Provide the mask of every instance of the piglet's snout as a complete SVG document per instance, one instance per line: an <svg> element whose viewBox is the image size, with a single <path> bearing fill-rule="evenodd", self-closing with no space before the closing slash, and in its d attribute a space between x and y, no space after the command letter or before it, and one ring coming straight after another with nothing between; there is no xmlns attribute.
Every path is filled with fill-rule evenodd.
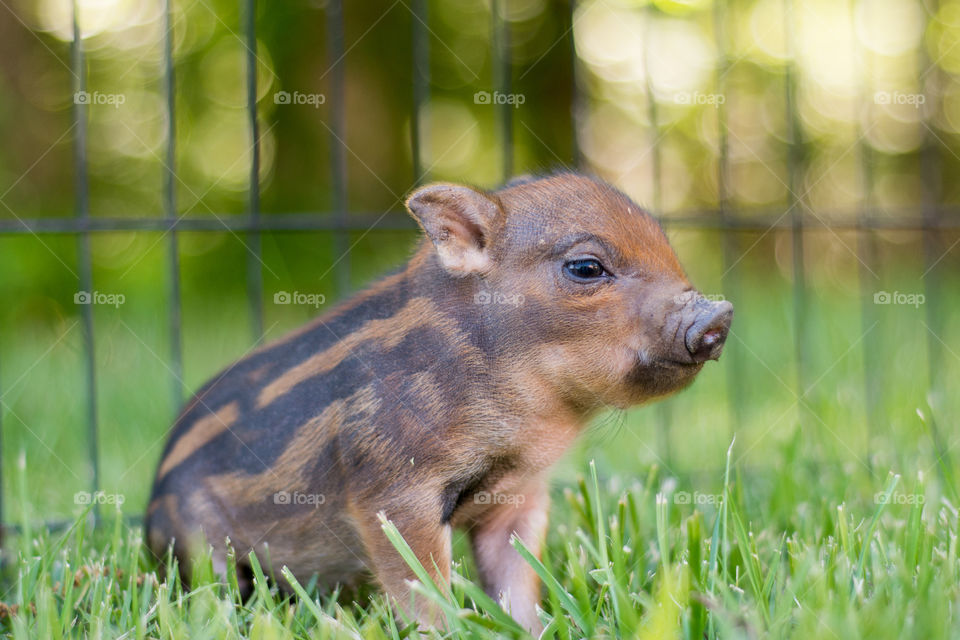
<svg viewBox="0 0 960 640"><path fill-rule="evenodd" d="M701 362L718 359L723 349L729 330L733 315L733 305L727 301L714 302L705 300L699 300L690 311L693 319L685 334L685 345L691 359L695 362Z"/></svg>

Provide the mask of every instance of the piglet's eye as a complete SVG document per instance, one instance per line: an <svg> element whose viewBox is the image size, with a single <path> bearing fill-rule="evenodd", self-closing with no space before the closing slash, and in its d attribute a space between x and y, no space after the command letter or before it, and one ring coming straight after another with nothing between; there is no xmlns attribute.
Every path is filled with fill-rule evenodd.
<svg viewBox="0 0 960 640"><path fill-rule="evenodd" d="M564 264L564 270L567 275L576 281L587 281L599 278L607 274L602 264L597 259L579 259L569 261Z"/></svg>

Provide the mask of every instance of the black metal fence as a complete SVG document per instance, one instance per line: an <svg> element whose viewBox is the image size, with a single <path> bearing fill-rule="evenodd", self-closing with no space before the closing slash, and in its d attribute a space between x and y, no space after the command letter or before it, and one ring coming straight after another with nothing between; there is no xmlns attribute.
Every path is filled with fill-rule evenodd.
<svg viewBox="0 0 960 640"><path fill-rule="evenodd" d="M110 218L90 215L87 164L87 104L77 101L72 112L75 129L74 157L76 209L74 217L0 220L0 234L65 234L77 238L79 265L79 291L94 291L90 236L104 231L166 232L170 343L170 392L178 405L183 399L179 233L187 231L240 233L248 249L245 275L254 342L263 339L263 278L261 268L261 234L267 232L330 231L339 257L350 252L350 233L373 229L414 229L414 223L406 217L373 212L348 212L346 130L343 0L328 0L325 10L331 81L330 121L333 210L329 212L260 215L260 125L257 107L257 32L255 0L241 0L246 54L246 95L252 150L246 215L180 216L176 200L176 72L171 0L165 0L164 71L167 125L162 217ZM826 228L857 231L863 301L861 315L864 328L875 322L868 272L876 261L876 232L890 229L922 232L927 325L940 327L940 282L935 264L947 249L942 235L944 229L960 229L960 210L941 204L939 143L930 130L921 153L924 196L914 215L880 219L871 215L871 202L863 202L854 221L839 224L823 222L831 216L811 210L800 195L803 134L797 113L796 76L792 64L787 64L783 84L789 126L788 205L748 220L732 215L729 197L729 159L725 105L718 105L719 158L715 169L719 203L715 210L662 218L664 226L719 230L723 239L723 288L735 299L739 285L736 263L743 234L789 233L792 250L793 302L797 395L802 397L810 375L806 365L806 345L813 338L804 331L807 300L803 243L805 230ZM412 185L422 181L423 106L430 96L428 0L411 0L413 92L411 111ZM89 488L100 489L97 383L95 352L96 331L92 305L81 306L86 374L86 433L93 472ZM491 0L495 91L511 93L510 24L502 18L501 0ZM513 112L509 103L495 106L503 178L513 175ZM77 17L78 0L73 0L73 35L71 51L75 93L87 91L84 45ZM726 2L714 2L714 24L717 47L716 90L722 94L731 59L726 52L722 18ZM654 174L653 210L659 210L661 173L656 99L649 97ZM877 406L877 373L884 367L872 350L865 351L863 379L868 408ZM574 55L571 124L576 131L585 108L582 72ZM731 412L736 414L742 405L737 371L744 365L732 350L727 360ZM927 339L930 384L936 386L942 350L933 332ZM348 259L337 263L336 280L341 295L349 288ZM575 0L569 0L565 37L573 43ZM872 165L864 147L862 171L868 180ZM787 10L783 32L789 47L792 33ZM576 168L583 163L576 146L568 164ZM879 418L872 409L868 414L869 429L877 429ZM666 408L660 411L660 428L665 432L669 419ZM924 74L939 73L926 59L921 65ZM921 86L933 85L923 76Z"/></svg>

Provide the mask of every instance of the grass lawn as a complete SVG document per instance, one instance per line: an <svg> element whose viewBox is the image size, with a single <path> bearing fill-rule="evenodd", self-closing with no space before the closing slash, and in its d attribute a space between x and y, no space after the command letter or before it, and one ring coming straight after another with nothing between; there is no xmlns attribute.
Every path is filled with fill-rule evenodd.
<svg viewBox="0 0 960 640"><path fill-rule="evenodd" d="M935 327L920 306L863 306L863 291L844 274L857 273L856 263L842 251L818 253L814 238L811 250L820 257L808 278L804 356L798 375L789 282L764 253L743 261L733 332L721 363L708 365L692 388L662 404L604 415L555 470L548 546L538 570L543 580L542 618L549 637L750 638L958 638L958 492L955 441L960 408L960 330L956 275L945 276ZM4 540L0 595L0 632L15 637L86 637L171 638L400 637L412 634L374 589L346 601L302 583L294 597L276 593L270 580L258 580L253 599L241 603L231 583L219 584L202 562L192 591L158 577L157 564L142 548L140 527L129 522L143 513L152 476L174 408L168 367L163 288L146 276L162 272L160 251L122 281L106 267L95 274L101 290L126 292L128 302L120 308L96 308L101 488L124 499L122 506L102 505L99 525L74 496L89 487L91 474L84 423L82 342L69 292L48 292L2 319L20 330L0 335L3 406L4 519L20 528ZM184 385L189 390L248 348L243 285L211 295L184 288ZM463 534L456 534L453 585L422 585L419 596L442 601L452 637L524 635L471 581L475 573ZM698 251L697 237L673 237L697 284L706 293L721 291L717 253ZM919 266L881 270L876 290L920 292ZM266 326L273 337L317 311L268 306ZM266 299L276 290L324 291L324 280L296 280L277 269L282 279L265 285ZM243 253L227 245L203 258L242 265ZM877 393L868 405L864 370L871 361ZM50 531L42 522L65 518L68 528ZM266 574L283 570L259 558ZM358 264L357 281L370 276Z"/></svg>
<svg viewBox="0 0 960 640"><path fill-rule="evenodd" d="M581 480L557 492L549 545L542 564L531 559L545 582L542 618L548 637L734 638L777 637L806 638L950 638L960 631L955 610L958 595L957 510L940 496L937 481L890 476L880 489L839 469L814 473L791 461L789 449L780 455L783 472L763 480L746 476L732 467L713 493L686 492L654 467L643 478L614 476L598 480L595 464ZM66 532L29 531L8 551L2 630L18 638L100 637L171 638L404 637L412 631L395 619L383 597L371 591L353 602L338 602L332 594L316 594L310 584L298 585L296 597L280 596L260 572L254 597L241 603L233 583L219 584L205 561L198 562L199 584L191 591L157 577L157 564L144 556L140 529L108 514L98 529L82 517ZM452 637L524 636L523 632L470 581L474 573L461 538L451 593L444 586L424 585L418 597L433 598L444 606ZM845 502L841 496L862 491L865 498Z"/></svg>

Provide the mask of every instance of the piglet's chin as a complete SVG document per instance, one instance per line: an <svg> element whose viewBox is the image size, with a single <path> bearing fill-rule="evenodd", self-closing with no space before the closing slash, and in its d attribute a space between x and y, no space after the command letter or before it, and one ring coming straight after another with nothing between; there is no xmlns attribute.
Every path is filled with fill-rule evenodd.
<svg viewBox="0 0 960 640"><path fill-rule="evenodd" d="M683 389L691 384L702 367L702 363L682 363L660 358L655 358L641 354L626 380L626 386L636 391L638 403L643 402L670 395Z"/></svg>

